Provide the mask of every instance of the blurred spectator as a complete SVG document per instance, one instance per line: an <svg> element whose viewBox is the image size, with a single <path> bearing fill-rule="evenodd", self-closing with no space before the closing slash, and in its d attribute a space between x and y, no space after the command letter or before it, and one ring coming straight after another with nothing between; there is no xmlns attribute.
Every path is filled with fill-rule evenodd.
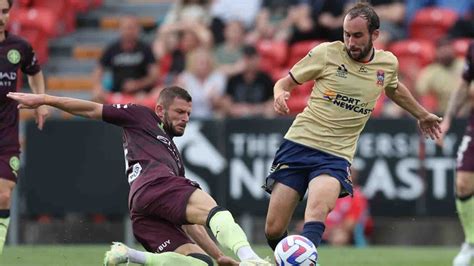
<svg viewBox="0 0 474 266"><path fill-rule="evenodd" d="M256 18L255 22L255 26L252 31L248 35L247 40L252 43L255 43L260 40L268 39L280 41L284 41L288 40L290 32L292 22L288 14L290 8L290 4L288 0L263 0L261 8Z"/></svg>
<svg viewBox="0 0 474 266"><path fill-rule="evenodd" d="M210 0L177 0L172 7L168 12L165 17L163 23L167 25L172 24L183 22L194 23L200 23L206 25L210 25L210 13L209 6Z"/></svg>
<svg viewBox="0 0 474 266"><path fill-rule="evenodd" d="M213 45L212 34L205 25L198 23L181 22L167 25L163 25L157 30L157 34L153 44L153 52L159 63L159 71L162 85L169 85L175 82L175 78L186 68L186 54L198 48L211 48Z"/></svg>
<svg viewBox="0 0 474 266"><path fill-rule="evenodd" d="M453 38L474 38L474 3L470 8L470 10L463 15L459 17L453 26L449 31L449 36Z"/></svg>
<svg viewBox="0 0 474 266"><path fill-rule="evenodd" d="M368 201L361 189L357 184L357 171L353 168L351 168L351 176L354 187L354 193L353 197L346 197L338 199L335 207L329 214L326 220L326 229L323 235L323 241L331 245L340 246L353 244L360 247L367 245L366 237L370 234L373 228L373 221L370 215Z"/></svg>
<svg viewBox="0 0 474 266"><path fill-rule="evenodd" d="M226 95L221 99L220 106L224 111L225 114L234 117L261 116L270 116L274 114L273 109L273 81L269 75L259 70L259 56L256 49L252 46L245 46L243 50L243 60L245 68L244 68L243 72L234 76L229 79L226 91Z"/></svg>
<svg viewBox="0 0 474 266"><path fill-rule="evenodd" d="M112 43L105 49L95 70L93 77L95 85L93 92L95 100L102 102L107 101L107 91L114 93L119 93L141 97L145 94L149 93L154 87L157 77L157 72L155 59L150 47L145 43L140 40L141 29L137 18L130 16L121 19L119 30L120 32L120 39ZM104 74L105 70L110 70L112 81L110 88L104 88Z"/></svg>
<svg viewBox="0 0 474 266"><path fill-rule="evenodd" d="M459 84L463 66L463 60L456 57L453 45L451 39L442 39L437 42L437 45L435 61L424 68L421 72L416 82L416 91L420 98L420 102L431 112L440 114L445 112L449 98L450 92Z"/></svg>
<svg viewBox="0 0 474 266"><path fill-rule="evenodd" d="M236 20L227 22L224 33L225 41L221 44L217 46L214 52L215 57L217 66L220 71L227 75L234 75L242 71L244 67L243 62L241 59L242 55L242 50L244 43L245 31L241 22Z"/></svg>
<svg viewBox="0 0 474 266"><path fill-rule="evenodd" d="M293 28L289 41L291 43L307 40L322 39L329 41L341 40L342 36L342 31L343 17L347 9L352 5L352 1L348 0L335 0L331 1L317 0L295 0L293 6L290 10L288 15Z"/></svg>
<svg viewBox="0 0 474 266"><path fill-rule="evenodd" d="M211 13L213 18L212 27L212 31L216 39L216 43L220 43L223 39L223 30L225 25L230 21L240 21L244 27L244 28L248 29L254 26L254 22L261 5L261 0L213 0L211 7Z"/></svg>
<svg viewBox="0 0 474 266"><path fill-rule="evenodd" d="M213 56L209 50L204 48L199 48L194 50L187 55L186 69L178 78L178 85L188 90L193 99L193 109L192 118L211 118L217 115L217 113L215 113L217 100L223 95L225 87L226 81L225 75L215 70Z"/></svg>
<svg viewBox="0 0 474 266"><path fill-rule="evenodd" d="M159 72L159 85L167 86L171 84L175 81L175 77L184 70L185 66L185 56L179 45L180 37L178 33L170 30L165 26L163 26L157 30L157 33L152 45L153 52L156 59L159 63L158 68L159 66L158 74Z"/></svg>
<svg viewBox="0 0 474 266"><path fill-rule="evenodd" d="M214 0L212 4L211 9L212 16L221 19L224 23L233 20L237 20L243 23L244 27L249 28L254 25L255 18L260 8L261 4L261 0L241 0L237 1L233 0Z"/></svg>
<svg viewBox="0 0 474 266"><path fill-rule="evenodd" d="M374 9L377 13L380 19L380 35L376 42L384 46L391 42L405 38L407 33L406 29L405 20L405 4L403 0L371 0L370 2Z"/></svg>
<svg viewBox="0 0 474 266"><path fill-rule="evenodd" d="M407 25L409 25L417 11L423 8L432 6L434 7L445 8L453 10L460 16L466 15L471 11L474 4L472 0L406 0L406 15Z"/></svg>

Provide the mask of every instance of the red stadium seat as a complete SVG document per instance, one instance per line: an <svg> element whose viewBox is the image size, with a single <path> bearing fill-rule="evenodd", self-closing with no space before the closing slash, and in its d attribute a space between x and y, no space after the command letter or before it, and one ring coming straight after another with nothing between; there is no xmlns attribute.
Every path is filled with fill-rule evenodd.
<svg viewBox="0 0 474 266"><path fill-rule="evenodd" d="M392 43L388 50L392 52L398 59L400 63L400 68L407 65L412 64L422 67L432 62L435 56L435 47L433 43L428 41L412 40L403 40Z"/></svg>
<svg viewBox="0 0 474 266"><path fill-rule="evenodd" d="M20 0L16 2L19 7L30 7L32 4L32 0Z"/></svg>
<svg viewBox="0 0 474 266"><path fill-rule="evenodd" d="M103 2L103 0L91 0L92 4L91 2L92 8L97 8L101 6L102 6Z"/></svg>
<svg viewBox="0 0 474 266"><path fill-rule="evenodd" d="M290 47L289 52L289 56L287 64L288 67L291 67L307 54L312 48L323 42L323 40L312 40L310 41L303 41L295 43Z"/></svg>
<svg viewBox="0 0 474 266"><path fill-rule="evenodd" d="M28 9L24 8L18 8L14 7L11 11L12 22L9 24L11 32L20 36L28 40L36 52L39 63L44 64L47 60L49 55L48 50L48 41L50 37L56 36L57 30L56 16L50 10L42 8L32 8Z"/></svg>
<svg viewBox="0 0 474 266"><path fill-rule="evenodd" d="M387 49L392 52L398 58L399 64L399 72L404 80L411 89L413 86L419 72L423 67L429 64L434 60L435 54L435 47L433 43L429 41L413 40L405 40L401 41L395 42Z"/></svg>
<svg viewBox="0 0 474 266"><path fill-rule="evenodd" d="M76 12L70 2L65 0L58 1L44 0L33 0L33 6L39 8L44 8L49 10L55 14L59 19L56 23L58 24L58 35L60 35L74 31L76 26Z"/></svg>
<svg viewBox="0 0 474 266"><path fill-rule="evenodd" d="M21 28L36 29L40 31L48 37L56 36L58 32L57 17L53 12L48 9L42 8L13 8L10 14L13 21L19 23Z"/></svg>
<svg viewBox="0 0 474 266"><path fill-rule="evenodd" d="M465 57L466 54L469 47L469 44L474 40L467 38L460 38L453 41L453 46L457 57Z"/></svg>
<svg viewBox="0 0 474 266"><path fill-rule="evenodd" d="M267 40L263 40L256 44L256 48L260 56L260 68L264 71L270 74L277 68L282 66L286 62L287 56L287 52L288 48L286 42L280 42Z"/></svg>
<svg viewBox="0 0 474 266"><path fill-rule="evenodd" d="M76 11L79 12L86 12L90 10L98 7L102 5L102 0L68 0L71 7L72 8Z"/></svg>
<svg viewBox="0 0 474 266"><path fill-rule="evenodd" d="M433 7L427 7L429 8L424 8L417 11L414 17L409 26L410 38L418 39L437 40L444 36L447 32L457 20L458 16L456 12L450 9L441 8Z"/></svg>
<svg viewBox="0 0 474 266"><path fill-rule="evenodd" d="M270 72L273 81L275 81L275 82L284 77L288 74L289 70L287 67L281 67L279 68L274 68L271 73Z"/></svg>
<svg viewBox="0 0 474 266"><path fill-rule="evenodd" d="M91 6L91 0L69 0L69 2L72 8L77 11L80 12L84 12L88 10Z"/></svg>

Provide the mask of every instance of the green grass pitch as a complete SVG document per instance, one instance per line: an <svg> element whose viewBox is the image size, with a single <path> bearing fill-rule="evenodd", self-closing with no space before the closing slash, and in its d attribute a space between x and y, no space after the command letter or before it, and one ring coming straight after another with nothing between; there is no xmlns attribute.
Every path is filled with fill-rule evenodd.
<svg viewBox="0 0 474 266"><path fill-rule="evenodd" d="M440 266L451 265L452 258L457 254L458 247L430 247L372 246L360 249L350 248L344 248L322 247L318 249L320 257L320 262L322 266L341 266L345 265L356 266ZM56 246L42 245L36 246L32 246L6 247L3 255L0 259L0 265L5 266L15 265L28 266L74 266L101 265L104 252L108 249L108 245L66 245ZM263 256L272 256L272 252L265 246L256 246L257 253Z"/></svg>

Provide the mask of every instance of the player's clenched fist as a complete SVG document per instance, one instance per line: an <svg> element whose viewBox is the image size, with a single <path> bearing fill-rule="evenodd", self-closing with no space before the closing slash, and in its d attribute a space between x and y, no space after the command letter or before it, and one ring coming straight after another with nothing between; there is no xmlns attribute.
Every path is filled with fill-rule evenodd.
<svg viewBox="0 0 474 266"><path fill-rule="evenodd" d="M289 98L290 97L290 93L286 91L284 91L277 96L275 97L274 104L274 108L277 113L283 115L285 115L289 113L289 109L286 102Z"/></svg>

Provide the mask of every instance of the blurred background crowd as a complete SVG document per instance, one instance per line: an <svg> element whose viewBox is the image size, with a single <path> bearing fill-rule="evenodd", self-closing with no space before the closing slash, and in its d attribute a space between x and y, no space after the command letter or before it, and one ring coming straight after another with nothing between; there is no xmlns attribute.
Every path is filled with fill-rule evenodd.
<svg viewBox="0 0 474 266"><path fill-rule="evenodd" d="M258 116L273 117L272 102L272 88L275 81L288 73L289 68L317 44L326 41L342 40L342 25L344 12L354 4L354 0L175 0L141 0L136 1L74 0L55 1L41 0L17 0L11 15L10 30L31 40L47 74L47 89L108 103L138 102L153 108L156 97L163 87L173 84L178 84L189 90L193 98L193 118L214 118ZM431 112L442 113L446 107L449 92L457 86L469 41L474 35L474 2L470 0L447 1L439 0L370 0L381 18L381 35L375 43L376 48L390 51L398 57L400 66L400 77L413 93ZM292 115L299 113L305 106L313 84L307 83L294 90L288 104ZM377 117L399 117L407 115L386 99L380 99L373 113Z"/></svg>

